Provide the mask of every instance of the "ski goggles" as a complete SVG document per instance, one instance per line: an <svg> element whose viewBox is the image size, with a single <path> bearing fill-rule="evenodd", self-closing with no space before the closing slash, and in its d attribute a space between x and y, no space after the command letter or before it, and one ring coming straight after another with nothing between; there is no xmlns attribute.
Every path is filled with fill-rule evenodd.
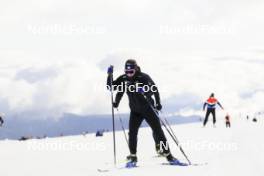
<svg viewBox="0 0 264 176"><path fill-rule="evenodd" d="M125 70L132 70L136 69L136 65L132 64L126 64L125 66Z"/></svg>

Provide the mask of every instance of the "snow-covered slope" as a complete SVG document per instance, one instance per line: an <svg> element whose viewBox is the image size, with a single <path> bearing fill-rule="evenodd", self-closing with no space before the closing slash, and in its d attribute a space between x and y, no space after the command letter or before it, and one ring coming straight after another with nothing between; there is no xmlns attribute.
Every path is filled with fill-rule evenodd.
<svg viewBox="0 0 264 176"><path fill-rule="evenodd" d="M23 142L5 140L0 142L0 150L1 164L0 175L7 176L44 176L51 175L56 176L60 175L67 176L130 176L157 175L170 176L175 175L188 176L192 175L209 176L264 176L264 159L263 122L254 123L242 119L233 121L231 130L225 128L223 122L219 122L217 128L213 128L210 123L207 128L202 128L201 124L191 124L172 126L177 136L182 143L186 153L193 163L201 164L208 163L207 165L182 167L161 165L167 160L155 157L154 144L150 128L143 128L139 130L138 145L138 149L139 167L134 169L112 169L108 172L98 172L97 169L102 169L111 168L113 162L112 133L105 134L104 137L96 138L94 135L53 138L41 140L31 140ZM127 145L122 132L117 132L117 150L118 168L123 164L128 153ZM169 140L171 149L175 156L184 161L184 158L166 132L166 135Z"/></svg>

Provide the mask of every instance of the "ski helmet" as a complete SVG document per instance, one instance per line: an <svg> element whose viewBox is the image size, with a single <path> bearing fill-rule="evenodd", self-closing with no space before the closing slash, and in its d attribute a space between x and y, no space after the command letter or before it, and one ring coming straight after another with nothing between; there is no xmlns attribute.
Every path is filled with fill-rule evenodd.
<svg viewBox="0 0 264 176"><path fill-rule="evenodd" d="M125 66L125 70L127 70L136 69L137 68L137 64L136 60L132 59L130 59L126 61Z"/></svg>

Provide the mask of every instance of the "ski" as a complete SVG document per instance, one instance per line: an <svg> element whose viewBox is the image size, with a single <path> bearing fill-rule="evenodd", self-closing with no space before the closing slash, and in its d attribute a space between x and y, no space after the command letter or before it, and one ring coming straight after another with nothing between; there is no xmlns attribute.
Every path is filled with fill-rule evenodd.
<svg viewBox="0 0 264 176"><path fill-rule="evenodd" d="M162 165L173 166L184 166L182 167L187 166L204 166L209 164L207 163L193 163L191 164L179 162L180 163L162 163Z"/></svg>
<svg viewBox="0 0 264 176"><path fill-rule="evenodd" d="M125 164L125 166L116 167L108 168L98 168L97 171L101 173L105 173L110 172L114 170L128 169L132 169L139 168L141 167L136 164L138 163L133 162L129 162ZM166 166L172 166L185 167L198 166L196 167L200 166L204 166L209 164L207 162L203 163L194 163L190 164L178 161L176 162L171 162L161 163L161 165Z"/></svg>
<svg viewBox="0 0 264 176"><path fill-rule="evenodd" d="M209 164L206 162L204 163L192 163L191 166L204 166Z"/></svg>
<svg viewBox="0 0 264 176"><path fill-rule="evenodd" d="M101 173L108 172L115 170L128 169L138 168L139 167L136 162L129 162L125 163L118 163L115 165L106 165L105 167L97 168L97 171Z"/></svg>
<svg viewBox="0 0 264 176"><path fill-rule="evenodd" d="M118 167L108 168L98 168L97 171L101 173L105 173L110 172L114 170L118 170L129 169L138 168L139 166L129 163L131 164L127 165L127 162L125 166Z"/></svg>

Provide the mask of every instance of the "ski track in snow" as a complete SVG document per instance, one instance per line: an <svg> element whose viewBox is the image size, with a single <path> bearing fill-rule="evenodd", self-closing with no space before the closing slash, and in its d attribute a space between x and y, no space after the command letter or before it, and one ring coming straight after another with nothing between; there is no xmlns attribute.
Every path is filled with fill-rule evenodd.
<svg viewBox="0 0 264 176"><path fill-rule="evenodd" d="M262 121L255 123L241 119L234 119L232 125L232 129L226 129L223 122L219 120L217 128L213 128L210 121L205 129L201 124L189 124L173 126L174 131L179 140L183 145L184 150L191 161L195 164L200 164L200 166L191 166L183 167L177 166L161 165L167 161L163 158L155 157L155 153L154 144L150 128L141 128L139 132L138 141L138 167L131 169L124 169L125 159L129 152L122 132L117 132L116 136L117 142L117 167L113 167L112 133L105 133L104 137L96 138L94 134L90 134L85 137L81 135L57 138L51 138L40 140L32 140L21 142L17 141L5 140L0 142L0 150L1 164L0 175L7 176L45 176L49 175L58 176L60 175L65 176L146 176L146 174L153 176L161 175L166 176L178 175L183 176L197 175L202 176L264 176L264 142L262 138L264 130ZM164 129L164 131L167 137L173 154L183 162L187 162L169 136ZM216 149L215 144L230 146L228 149ZM199 146L195 148L193 145L187 146L188 142ZM110 170L106 172L98 172L98 169ZM209 144L204 147L200 145L204 143Z"/></svg>

